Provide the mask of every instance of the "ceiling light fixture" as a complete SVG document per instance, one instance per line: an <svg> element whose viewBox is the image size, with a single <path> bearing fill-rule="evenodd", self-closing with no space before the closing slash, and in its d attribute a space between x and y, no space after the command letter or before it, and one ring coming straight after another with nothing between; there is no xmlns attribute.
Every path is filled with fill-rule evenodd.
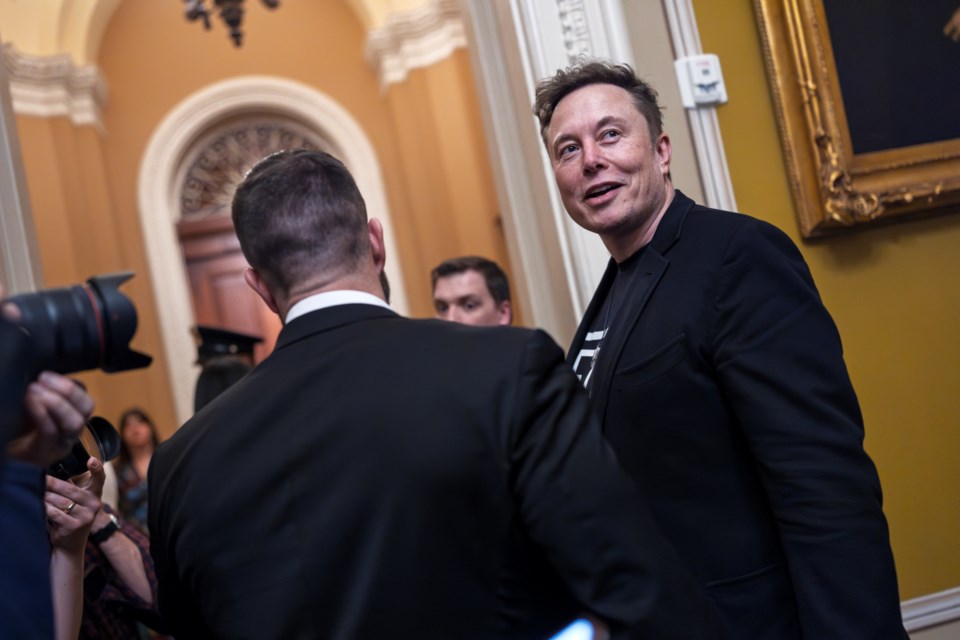
<svg viewBox="0 0 960 640"><path fill-rule="evenodd" d="M230 36L233 40L236 47L240 47L242 43L243 33L241 28L244 11L244 0L213 0L213 11L219 11L220 17L228 27L230 31ZM210 12L207 7L206 0L183 0L186 4L185 15L188 21L203 20L204 25L207 30L211 29ZM279 0L261 0L262 4L271 9L275 9L279 4Z"/></svg>

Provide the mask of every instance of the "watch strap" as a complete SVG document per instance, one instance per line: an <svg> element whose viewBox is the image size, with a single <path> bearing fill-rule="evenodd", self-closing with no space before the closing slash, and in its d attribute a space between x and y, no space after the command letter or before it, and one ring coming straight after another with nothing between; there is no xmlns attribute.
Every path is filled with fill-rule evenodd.
<svg viewBox="0 0 960 640"><path fill-rule="evenodd" d="M119 530L119 526L116 517L110 514L110 522L99 530L89 535L89 541L96 545L100 544L112 536L115 532Z"/></svg>

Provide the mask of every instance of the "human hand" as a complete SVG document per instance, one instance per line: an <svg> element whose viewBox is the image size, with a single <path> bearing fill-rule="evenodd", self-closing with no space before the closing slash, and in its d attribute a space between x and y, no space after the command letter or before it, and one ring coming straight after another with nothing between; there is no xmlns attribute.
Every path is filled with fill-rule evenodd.
<svg viewBox="0 0 960 640"><path fill-rule="evenodd" d="M955 42L960 42L960 8L958 8L944 27L943 31L944 35L948 36Z"/></svg>
<svg viewBox="0 0 960 640"><path fill-rule="evenodd" d="M103 465L99 460L92 458L87 463L88 472L65 481L51 476L46 476L47 488L44 498L50 541L53 547L76 553L82 552L87 540L88 534L101 507L100 497L105 477Z"/></svg>
<svg viewBox="0 0 960 640"><path fill-rule="evenodd" d="M33 382L29 384L24 401L25 413L24 433L9 444L8 451L11 457L45 467L64 457L69 451L93 411L93 400L82 388L69 378L46 370Z"/></svg>

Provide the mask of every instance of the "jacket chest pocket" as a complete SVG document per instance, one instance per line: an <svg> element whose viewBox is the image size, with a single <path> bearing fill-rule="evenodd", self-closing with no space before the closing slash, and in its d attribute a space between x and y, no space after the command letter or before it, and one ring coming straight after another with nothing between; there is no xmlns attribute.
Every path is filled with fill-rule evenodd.
<svg viewBox="0 0 960 640"><path fill-rule="evenodd" d="M668 373L684 361L687 355L686 333L680 333L652 354L637 362L629 363L615 371L613 386L614 391L623 391L633 389L655 381Z"/></svg>

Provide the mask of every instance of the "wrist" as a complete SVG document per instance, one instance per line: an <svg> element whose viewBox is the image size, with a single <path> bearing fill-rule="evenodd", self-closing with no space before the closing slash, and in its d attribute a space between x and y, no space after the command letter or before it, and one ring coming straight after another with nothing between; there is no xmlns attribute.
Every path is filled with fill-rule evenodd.
<svg viewBox="0 0 960 640"><path fill-rule="evenodd" d="M105 514L106 523L102 526L98 526L96 521L89 535L89 541L97 545L103 543L119 530L119 523L115 515L111 514Z"/></svg>

